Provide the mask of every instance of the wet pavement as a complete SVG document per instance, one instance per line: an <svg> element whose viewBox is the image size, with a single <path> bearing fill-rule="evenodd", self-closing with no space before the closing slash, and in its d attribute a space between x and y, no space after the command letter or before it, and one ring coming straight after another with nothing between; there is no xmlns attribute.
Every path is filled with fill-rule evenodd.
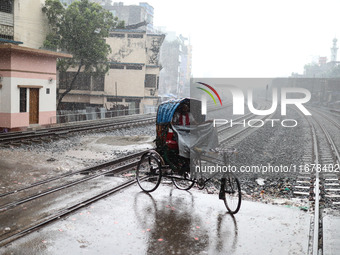
<svg viewBox="0 0 340 255"><path fill-rule="evenodd" d="M310 214L302 211L295 207L276 206L242 200L241 211L233 217L227 213L224 204L216 194L207 194L203 191L193 190L189 192L177 190L166 184L162 184L155 192L148 194L141 192L139 187L135 185L96 203L92 205L26 236L5 247L0 248L0 254L45 254L307 254Z"/></svg>
<svg viewBox="0 0 340 255"><path fill-rule="evenodd" d="M326 215L323 219L323 250L324 254L331 255L335 255L339 254L340 248L340 234L339 230L340 226L340 216L338 215L334 215L328 214L330 215Z"/></svg>
<svg viewBox="0 0 340 255"><path fill-rule="evenodd" d="M5 247L0 248L0 254L153 254L307 254L311 213L303 211L294 203L284 198L282 203L275 200L281 206L248 201L242 201L241 211L233 218L227 213L223 202L218 199L218 194L208 194L204 191L193 190L189 192L177 190L166 184L161 184L157 190L149 195L142 193L137 185L109 197L26 236ZM153 141L146 136L117 138L117 134L102 136L94 134L90 136L77 137L48 144L26 146L0 150L0 189L1 193L26 186L31 183L63 173L80 169L106 160L125 155L129 150L144 149L145 141ZM332 214L326 214L324 226L324 242L325 254L336 254L339 249L339 235L337 231L340 221L338 217ZM21 222L26 222L30 215L38 214L36 206L25 204L17 208L17 213L3 212L2 216L7 219L0 222L0 233L4 233L9 221L19 226ZM47 210L38 210L43 213L50 209L49 202L56 201L61 207L75 199L71 191L64 200L55 197L47 199L41 206ZM116 177L106 177L88 185L104 187L107 181L113 184ZM135 144L140 142L142 147L138 149Z"/></svg>

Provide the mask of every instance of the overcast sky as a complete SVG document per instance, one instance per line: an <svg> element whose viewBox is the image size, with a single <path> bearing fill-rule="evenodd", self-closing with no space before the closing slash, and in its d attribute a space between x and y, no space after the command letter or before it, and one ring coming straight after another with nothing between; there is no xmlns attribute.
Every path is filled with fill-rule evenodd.
<svg viewBox="0 0 340 255"><path fill-rule="evenodd" d="M326 56L330 61L330 50L333 38L340 37L340 0L325 0L321 1L311 0L221 0L198 1L178 0L148 0L147 2L154 7L154 26L165 26L171 31L190 37L193 48L193 77L287 77L293 72L303 73L303 65L317 59L320 56ZM137 4L141 1L125 0L124 5Z"/></svg>

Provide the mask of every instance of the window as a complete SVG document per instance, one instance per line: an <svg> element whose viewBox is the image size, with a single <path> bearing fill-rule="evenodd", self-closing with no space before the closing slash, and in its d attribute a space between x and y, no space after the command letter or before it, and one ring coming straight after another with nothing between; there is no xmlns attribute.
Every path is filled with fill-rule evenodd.
<svg viewBox="0 0 340 255"><path fill-rule="evenodd" d="M13 0L1 0L0 3L0 12L11 13L13 13Z"/></svg>
<svg viewBox="0 0 340 255"><path fill-rule="evenodd" d="M20 88L20 112L27 112L27 88Z"/></svg>
<svg viewBox="0 0 340 255"><path fill-rule="evenodd" d="M46 88L46 94L50 94L50 88Z"/></svg>
<svg viewBox="0 0 340 255"><path fill-rule="evenodd" d="M156 75L150 74L146 74L145 77L145 87L150 88L156 88Z"/></svg>
<svg viewBox="0 0 340 255"><path fill-rule="evenodd" d="M108 97L107 100L107 102L122 102L122 99L120 99L112 97Z"/></svg>
<svg viewBox="0 0 340 255"><path fill-rule="evenodd" d="M0 38L9 40L13 40L15 38L13 36L9 35L0 34Z"/></svg>
<svg viewBox="0 0 340 255"><path fill-rule="evenodd" d="M111 64L110 67L110 69L124 69L124 65Z"/></svg>
<svg viewBox="0 0 340 255"><path fill-rule="evenodd" d="M121 34L120 32L120 34L114 33L110 33L110 37L119 38L124 38L125 36L125 34Z"/></svg>
<svg viewBox="0 0 340 255"><path fill-rule="evenodd" d="M128 34L128 38L143 38L143 34Z"/></svg>
<svg viewBox="0 0 340 255"><path fill-rule="evenodd" d="M140 65L132 65L130 66L126 66L126 69L131 70L142 70L142 66Z"/></svg>

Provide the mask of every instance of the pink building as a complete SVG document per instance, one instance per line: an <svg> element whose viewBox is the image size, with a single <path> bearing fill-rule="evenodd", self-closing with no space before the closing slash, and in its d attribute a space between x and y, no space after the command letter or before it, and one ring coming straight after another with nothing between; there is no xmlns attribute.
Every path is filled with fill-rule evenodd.
<svg viewBox="0 0 340 255"><path fill-rule="evenodd" d="M4 44L0 46L0 131L4 128L14 130L24 129L32 125L46 125L56 123L56 58L71 58L72 55L37 49L29 48L11 44Z"/></svg>

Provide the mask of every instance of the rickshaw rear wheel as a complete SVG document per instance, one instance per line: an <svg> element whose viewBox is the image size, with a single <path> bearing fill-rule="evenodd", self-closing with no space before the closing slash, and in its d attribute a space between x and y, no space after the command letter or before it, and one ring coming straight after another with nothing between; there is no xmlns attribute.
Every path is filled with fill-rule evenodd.
<svg viewBox="0 0 340 255"><path fill-rule="evenodd" d="M154 155L150 154L145 154L138 163L136 172L136 176L137 182L141 189L146 192L151 192L157 189L161 181L162 174L160 161Z"/></svg>
<svg viewBox="0 0 340 255"><path fill-rule="evenodd" d="M178 178L175 177L171 178L171 179L176 188L180 189L181 190L189 190L194 186L195 182L195 181L191 179L191 176L189 172L185 172Z"/></svg>
<svg viewBox="0 0 340 255"><path fill-rule="evenodd" d="M221 188L220 192L219 197L224 200L224 203L226 207L230 214L235 214L239 211L241 204L241 197L242 197L240 184L238 179L234 174L230 173L224 178L222 178L221 183Z"/></svg>

